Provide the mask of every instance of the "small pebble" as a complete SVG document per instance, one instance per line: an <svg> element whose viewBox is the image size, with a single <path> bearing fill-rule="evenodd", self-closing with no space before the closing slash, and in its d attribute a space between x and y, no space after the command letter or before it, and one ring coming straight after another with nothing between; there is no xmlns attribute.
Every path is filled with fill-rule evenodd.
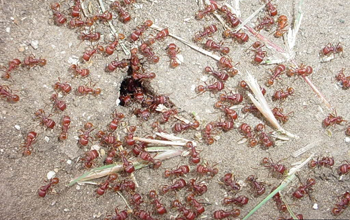
<svg viewBox="0 0 350 220"><path fill-rule="evenodd" d="M318 210L318 205L319 204L315 203L314 202L313 207L314 210Z"/></svg>
<svg viewBox="0 0 350 220"><path fill-rule="evenodd" d="M76 187L76 190L80 190L81 188L78 184Z"/></svg>
<svg viewBox="0 0 350 220"><path fill-rule="evenodd" d="M51 179L55 177L56 173L57 172L51 171L50 170L47 174L47 179Z"/></svg>
<svg viewBox="0 0 350 220"><path fill-rule="evenodd" d="M70 164L68 165L72 164L72 161L71 160L67 160L67 164Z"/></svg>
<svg viewBox="0 0 350 220"><path fill-rule="evenodd" d="M69 210L70 209L66 208L65 207L64 212L68 212Z"/></svg>
<svg viewBox="0 0 350 220"><path fill-rule="evenodd" d="M20 126L18 125L13 126L18 130L20 130Z"/></svg>
<svg viewBox="0 0 350 220"><path fill-rule="evenodd" d="M37 40L32 40L34 41L30 41L32 42L30 43L33 48L34 49L36 49L34 50L38 49L39 41Z"/></svg>
<svg viewBox="0 0 350 220"><path fill-rule="evenodd" d="M346 143L350 143L350 137L345 137L345 141Z"/></svg>
<svg viewBox="0 0 350 220"><path fill-rule="evenodd" d="M22 52L26 49L25 48L21 46L21 47L18 48L19 53L20 52Z"/></svg>
<svg viewBox="0 0 350 220"><path fill-rule="evenodd" d="M10 27L6 27L6 32L9 33L10 33Z"/></svg>
<svg viewBox="0 0 350 220"><path fill-rule="evenodd" d="M49 140L49 137L45 136L44 140L47 142L49 142L50 138Z"/></svg>

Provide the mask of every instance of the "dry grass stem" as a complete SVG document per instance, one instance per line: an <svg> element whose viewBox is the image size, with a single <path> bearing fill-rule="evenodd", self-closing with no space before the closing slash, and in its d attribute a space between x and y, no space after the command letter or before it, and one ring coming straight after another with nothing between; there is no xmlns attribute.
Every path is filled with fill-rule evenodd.
<svg viewBox="0 0 350 220"><path fill-rule="evenodd" d="M309 144L304 147L303 147L292 153L292 155L294 158L298 157L306 152L320 143L320 141L315 141L317 142L313 142Z"/></svg>
<svg viewBox="0 0 350 220"><path fill-rule="evenodd" d="M187 143L187 142L191 141L195 147L197 145L196 142L180 137L174 136L174 135L161 132L156 132L155 134L160 137L173 141L178 141Z"/></svg>
<svg viewBox="0 0 350 220"><path fill-rule="evenodd" d="M252 94L248 94L248 95L254 104L259 110L275 129L283 134L287 135L287 136L292 138L296 138L297 136L290 133L283 129L282 127L274 116L270 108L269 107L265 98L261 92L260 87L257 82L254 78L250 73L247 73L247 78L246 82L247 82L254 95L254 97Z"/></svg>
<svg viewBox="0 0 350 220"><path fill-rule="evenodd" d="M150 139L138 137L134 137L133 139L137 141L139 141L152 144L159 145L168 145L181 146L185 146L186 142L180 141L182 142L176 141L168 141L162 140Z"/></svg>
<svg viewBox="0 0 350 220"><path fill-rule="evenodd" d="M217 61L219 61L221 57L207 51L199 47L194 45L183 39L169 32L169 36L173 37L174 39L178 40L191 48L197 51L214 59ZM160 31L164 28L162 28L154 24L150 27L156 30Z"/></svg>
<svg viewBox="0 0 350 220"><path fill-rule="evenodd" d="M303 78L311 88L317 95L319 97L329 110L333 110L332 106L331 105L326 99L323 95L318 89L307 76L304 76Z"/></svg>
<svg viewBox="0 0 350 220"><path fill-rule="evenodd" d="M291 28L289 28L288 35L288 47L290 51L290 53L293 53L293 49L295 45L296 41L296 37L298 32L301 25L302 17L303 19L302 6L301 8L303 1L304 0L300 0L298 7L297 15L296 15L294 20L293 23L293 29Z"/></svg>

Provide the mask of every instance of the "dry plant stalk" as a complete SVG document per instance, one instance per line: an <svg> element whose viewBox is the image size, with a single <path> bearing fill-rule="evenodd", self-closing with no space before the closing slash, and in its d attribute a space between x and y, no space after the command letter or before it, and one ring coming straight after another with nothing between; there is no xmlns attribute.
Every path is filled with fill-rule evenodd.
<svg viewBox="0 0 350 220"><path fill-rule="evenodd" d="M255 98L251 93L247 94L254 104L264 116L277 131L288 136L289 137L293 138L297 138L297 136L290 133L283 129L282 127L274 116L272 112L267 103L267 102L260 89L260 87L257 82L254 78L250 73L247 73L247 82L249 87L252 91L255 96Z"/></svg>

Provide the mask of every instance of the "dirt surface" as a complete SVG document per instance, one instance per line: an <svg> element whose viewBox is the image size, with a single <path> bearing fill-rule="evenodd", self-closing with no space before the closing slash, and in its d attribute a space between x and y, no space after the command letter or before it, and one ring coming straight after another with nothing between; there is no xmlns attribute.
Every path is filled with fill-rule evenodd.
<svg viewBox="0 0 350 220"><path fill-rule="evenodd" d="M314 72L308 77L336 110L329 110L301 77L287 77L285 73L272 87L267 88L266 99L270 106L283 108L285 113L290 112L290 118L283 128L299 137L285 142L276 141L276 146L266 149L259 147L249 148L237 128L243 123L247 123L253 127L260 122L266 123L266 133L272 132L273 128L263 118L241 113L241 108L251 100L245 95L242 103L233 107L240 115L235 122L235 128L227 132L217 131L215 136L221 137L211 145L207 145L200 137L201 132L210 121L225 120L225 115L213 106L222 92L245 93L237 85L250 72L263 87L275 65L257 65L252 63L252 44L257 39L245 29L251 39L245 44L222 38L223 26L216 18L209 16L197 21L194 15L202 6L195 1L140 1L127 7L132 19L126 24L119 22L114 11L113 23L117 30L127 36L125 46L129 51L158 32L152 29L147 30L141 39L134 43L128 41L131 32L149 18L157 26L169 28L169 32L186 40L192 44L201 47L204 42L195 44L192 40L194 34L215 23L219 30L211 38L218 42L222 41L231 50L228 56L235 62L240 73L226 81L224 90L215 94L208 92L197 94L194 88L216 80L202 71L207 65L216 68L216 60L201 53L170 37L155 43L152 47L161 60L154 65L141 59L146 72L156 72L156 78L143 81L144 85L158 95L166 95L178 110L180 115L192 121L192 112L200 122L200 129L186 131L175 135L196 141L202 161L218 168L219 172L214 178L202 177L195 173L196 165L190 164L191 172L184 177L185 181L193 178L206 183L209 192L195 198L204 205L206 211L198 218L213 219L213 212L220 209L229 210L236 206L222 206L222 198L235 195L218 182L225 173L233 173L242 188L236 195L246 195L250 202L241 209L240 219L267 196L270 191L282 181L283 177L277 178L259 163L266 156L290 168L294 163L303 161L313 153L316 157L333 156L335 161L333 168L320 168L310 169L306 166L297 174L303 184L310 177L317 181L309 195L299 200L292 199L292 194L301 183L296 179L283 192L284 198L294 213L300 213L308 219L350 218L350 209L345 210L338 218L330 214L339 196L350 190L350 178L348 174L340 178L337 169L346 160L350 161L349 140L346 144L344 132L347 122L324 129L321 122L332 112L350 121L349 90L343 90L334 77L343 67L345 75L349 75L349 32L350 2L337 0L331 3L327 1L304 1L302 7L303 17L295 48L295 63L311 66ZM152 113L148 122L137 117L132 112L141 105L136 103L128 107L118 106L121 84L127 75L126 69L108 73L104 71L106 65L115 59L130 59L119 46L112 56L106 57L100 54L93 56L89 62L79 61L80 67L90 69L90 77L74 77L69 69L73 57L80 58L87 48L92 48L91 43L77 38L84 29L73 29L55 25L50 5L53 1L34 0L28 1L1 1L0 30L0 63L7 68L9 61L15 58L22 60L32 54L47 60L46 66L27 69L22 67L12 71L10 80L0 79L0 84L9 86L21 99L16 103L10 103L2 98L0 108L0 161L1 219L102 219L114 214L114 209L124 210L127 206L119 195L109 190L102 196L96 196L97 185L77 185L66 187L70 181L88 170L80 160L93 144L99 144L106 153L107 148L94 139L85 147L78 147L78 138L85 123L90 122L95 126L94 134L99 130L106 130L114 110L125 114L124 121L115 132L123 139L126 134L127 125L137 126L135 136L144 137L155 134L151 124L160 119L160 113ZM154 210L147 196L151 189L160 190L162 185L169 185L173 180L164 178L164 170L173 168L183 164L189 164L188 156L169 159L158 169L143 168L133 173L139 185L136 191L143 196L144 202L139 209ZM70 83L74 90L82 85L92 86L103 89L100 95L77 96L74 92L59 98L67 102L67 109L63 112L52 109L51 95L55 93L52 86L59 80ZM159 197L169 211L165 216L151 215L160 219L169 219L182 215L175 209L171 209L171 202L176 198L185 204L188 191L184 189L176 193L170 192ZM279 212L274 202L270 201L254 214L254 219L276 219L280 217L290 218L290 214ZM319 52L328 42L337 45L340 41L345 51L329 62L321 62ZM48 171L55 171L60 181L43 199L37 195L38 188L44 185ZM170 68L166 48L171 42L179 46L183 61L178 68ZM249 175L255 175L265 183L266 193L256 198L245 180ZM39 109L44 109L56 123L55 129L47 129L34 119L34 113ZM293 9L297 1L278 1L278 14L288 16L288 27L292 26ZM255 0L240 2L242 21L248 17L264 3ZM103 34L98 44L105 46L113 39L108 24L96 23L93 29ZM38 133L31 156L22 156L23 144L29 131ZM67 141L57 141L61 130L60 120L64 114L71 118ZM296 92L284 101L272 101L274 91L292 86ZM88 17L99 12L98 1L85 0L84 4ZM273 38L275 27L270 31L259 32L282 48L286 48L283 38ZM292 157L291 153L313 142L316 146L297 158ZM61 9L70 21L69 10L74 1L61 1ZM160 127L171 134L172 127L178 120L173 118ZM275 50L263 47L271 59L283 58ZM94 162L93 167L103 166L103 157ZM233 5L234 1L218 1L219 6L226 2ZM256 16L248 25L254 27L256 23ZM111 2L104 1L107 10ZM106 178L94 180L99 184ZM129 201L128 192L122 194ZM288 68L292 62L283 62ZM124 179L126 175L120 173L120 179ZM265 16L263 10L257 17ZM315 203L319 208L313 209Z"/></svg>

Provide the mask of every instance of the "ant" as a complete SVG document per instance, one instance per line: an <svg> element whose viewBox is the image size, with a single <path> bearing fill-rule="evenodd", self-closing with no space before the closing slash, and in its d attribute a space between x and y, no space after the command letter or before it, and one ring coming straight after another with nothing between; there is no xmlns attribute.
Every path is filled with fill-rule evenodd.
<svg viewBox="0 0 350 220"><path fill-rule="evenodd" d="M126 210L120 211L116 208L115 207L115 211L116 215L114 217L113 215L111 219L107 218L104 220L126 220L128 217L128 212Z"/></svg>
<svg viewBox="0 0 350 220"><path fill-rule="evenodd" d="M134 134L136 130L136 126L129 126L127 135L125 137L125 143L130 146L134 145L135 144L135 140L133 138Z"/></svg>
<svg viewBox="0 0 350 220"><path fill-rule="evenodd" d="M118 124L120 123L121 119L123 119L125 117L123 113L118 113L116 112L112 114L112 116L113 120L110 122L109 126L109 130L114 131L118 128Z"/></svg>
<svg viewBox="0 0 350 220"><path fill-rule="evenodd" d="M242 44L249 41L249 35L248 35L245 33L238 32L234 32L230 30L225 30L223 33L223 37L226 38L232 38L238 42L240 44Z"/></svg>
<svg viewBox="0 0 350 220"><path fill-rule="evenodd" d="M297 188L297 189L292 195L294 198L299 199L303 197L307 192L308 194L308 191L312 189L310 188L316 183L315 179L311 178L309 178L306 183L305 185L302 185Z"/></svg>
<svg viewBox="0 0 350 220"><path fill-rule="evenodd" d="M235 105L241 103L243 100L243 95L238 93L239 94L233 94L231 91L231 95L224 94L220 94L219 99L220 97L220 101L223 101L230 102L230 103Z"/></svg>
<svg viewBox="0 0 350 220"><path fill-rule="evenodd" d="M94 54L98 52L102 52L104 51L104 47L100 45L97 45L96 48L90 49L85 51L82 57L83 60L88 61L89 61Z"/></svg>
<svg viewBox="0 0 350 220"><path fill-rule="evenodd" d="M267 11L270 16L276 16L278 13L276 5L273 5L270 0L267 1L269 2L266 2L266 9Z"/></svg>
<svg viewBox="0 0 350 220"><path fill-rule="evenodd" d="M113 189L115 192L120 191L135 191L136 186L134 182L130 180L123 180L117 183L113 186Z"/></svg>
<svg viewBox="0 0 350 220"><path fill-rule="evenodd" d="M350 88L350 76L345 76L344 73L344 68L340 71L339 71L338 75L335 76L337 77L335 77L337 81L339 81L341 84L343 89L346 89Z"/></svg>
<svg viewBox="0 0 350 220"><path fill-rule="evenodd" d="M192 192L193 190L194 195L198 195L198 196L202 195L207 192L207 186L205 184L201 183L202 184L197 184L195 179L190 179L189 182Z"/></svg>
<svg viewBox="0 0 350 220"><path fill-rule="evenodd" d="M222 44L224 43L216 43L215 41L208 39L205 44L205 46L206 48L214 51L218 51L223 55L225 55L229 53L230 49L227 47L223 47Z"/></svg>
<svg viewBox="0 0 350 220"><path fill-rule="evenodd" d="M54 90L62 91L65 95L66 94L70 93L72 88L71 89L71 85L66 82L65 83L61 83L60 81L58 82L56 82L53 86Z"/></svg>
<svg viewBox="0 0 350 220"><path fill-rule="evenodd" d="M37 136L37 133L33 131L32 131L27 134L25 145L24 143L23 147L25 148L23 152L23 155L27 156L31 155L31 151L32 145L34 142Z"/></svg>
<svg viewBox="0 0 350 220"><path fill-rule="evenodd" d="M136 109L135 111L134 109L134 114L138 117L142 118L144 121L148 121L149 117L151 116L151 112L147 109L142 110L140 109Z"/></svg>
<svg viewBox="0 0 350 220"><path fill-rule="evenodd" d="M345 131L345 135L347 136L350 136L350 127L349 125Z"/></svg>
<svg viewBox="0 0 350 220"><path fill-rule="evenodd" d="M215 26L214 24L206 27L204 27L204 30L196 34L195 35L193 39L195 43L196 42L200 41L204 38L202 37L212 36L217 30L216 24Z"/></svg>
<svg viewBox="0 0 350 220"><path fill-rule="evenodd" d="M64 111L65 110L67 106L66 107L66 102L62 100L60 100L58 99L58 95L56 94L52 94L51 98L50 98L53 102L53 108L58 109L62 111Z"/></svg>
<svg viewBox="0 0 350 220"><path fill-rule="evenodd" d="M8 86L4 85L0 85L0 97L5 98L7 102L14 103L19 101L20 99L18 95L14 94L12 94L12 92L10 88Z"/></svg>
<svg viewBox="0 0 350 220"><path fill-rule="evenodd" d="M118 175L114 173L112 174L110 174L107 179L104 183L100 184L99 188L96 191L96 193L101 196L102 195L103 195L108 188L110 183L117 179L118 177Z"/></svg>
<svg viewBox="0 0 350 220"><path fill-rule="evenodd" d="M164 40L168 35L169 37L169 32L168 28L166 28L162 30L157 33L155 37L151 38L150 39L146 41L146 44L150 46L156 42L156 40ZM169 44L168 48L170 46Z"/></svg>
<svg viewBox="0 0 350 220"><path fill-rule="evenodd" d="M272 74L272 75L266 83L266 86L271 86L275 83L274 82L277 78L278 77L285 71L286 67L282 64L278 65L272 72L271 70Z"/></svg>
<svg viewBox="0 0 350 220"><path fill-rule="evenodd" d="M74 3L75 3L73 7L72 5L71 12L71 16L74 17L80 17L80 12L82 8L81 9L81 4L80 0L75 0Z"/></svg>
<svg viewBox="0 0 350 220"><path fill-rule="evenodd" d="M249 198L245 196L241 196L243 195L240 196L229 198L228 197L224 198L223 203L225 205L230 205L228 204L234 203L234 204L242 207L243 206L247 204L249 200Z"/></svg>
<svg viewBox="0 0 350 220"><path fill-rule="evenodd" d="M109 44L105 49L105 54L108 56L112 55L114 53L115 49L118 45L119 41L117 37L116 39Z"/></svg>
<svg viewBox="0 0 350 220"><path fill-rule="evenodd" d="M82 33L79 38L82 40L88 40L92 42L97 41L100 39L100 35L102 35L98 32L92 33L91 32L86 34L84 33Z"/></svg>
<svg viewBox="0 0 350 220"><path fill-rule="evenodd" d="M196 148L191 141L190 141L186 143L186 147L189 149L191 158L190 159L191 162L195 164L199 163L200 161L199 153L197 152Z"/></svg>
<svg viewBox="0 0 350 220"><path fill-rule="evenodd" d="M90 73L89 69L81 69L78 65L74 64L72 64L70 68L75 74L75 76L81 75L79 76L84 77L90 76L89 75Z"/></svg>
<svg viewBox="0 0 350 220"><path fill-rule="evenodd" d="M6 71L2 76L2 78L7 80L8 79L11 77L10 72L13 70L17 69L21 63L21 61L20 60L15 58L16 59L14 59L10 61L9 61L7 70Z"/></svg>
<svg viewBox="0 0 350 220"><path fill-rule="evenodd" d="M111 3L110 8L114 10L118 13L119 19L121 22L126 23L130 21L131 19L131 17L128 11L127 11L122 7L121 7L120 3L121 2L115 1Z"/></svg>
<svg viewBox="0 0 350 220"><path fill-rule="evenodd" d="M189 201L194 208L195 210L195 215L198 216L202 214L205 210L204 206L199 202L195 199L193 194L192 194L188 196L187 197L186 199L188 203Z"/></svg>
<svg viewBox="0 0 350 220"><path fill-rule="evenodd" d="M226 173L222 179L221 177L221 181L227 186L231 188L229 189L236 190L240 190L241 188L241 186L236 182L234 177L232 173Z"/></svg>
<svg viewBox="0 0 350 220"><path fill-rule="evenodd" d="M200 10L198 11L195 16L195 19L200 20L204 18L204 16L211 14L217 10L218 10L218 5L214 2L210 2L212 3L208 5L204 8L206 9Z"/></svg>
<svg viewBox="0 0 350 220"><path fill-rule="evenodd" d="M111 63L107 65L105 70L107 71L105 72L111 72L118 68L122 69L129 66L129 61L127 59L123 59L119 61L115 60L111 62Z"/></svg>
<svg viewBox="0 0 350 220"><path fill-rule="evenodd" d="M157 192L155 190L151 190L149 193L149 196L152 201L150 202L155 205L154 206L156 210L156 212L160 215L166 214L167 212L166 208L165 207L159 200Z"/></svg>
<svg viewBox="0 0 350 220"><path fill-rule="evenodd" d="M164 123L168 122L169 118L173 115L177 115L178 114L178 110L176 109L167 109L169 110L162 111L161 119L160 123Z"/></svg>
<svg viewBox="0 0 350 220"><path fill-rule="evenodd" d="M174 133L178 133L189 129L197 129L199 127L199 123L198 121L194 121L194 122L187 123L183 122L176 123L173 127L173 131Z"/></svg>
<svg viewBox="0 0 350 220"><path fill-rule="evenodd" d="M330 114L324 119L322 123L324 128L326 128L332 125L332 126L336 124L342 124L340 123L347 121L345 120L340 116L336 116L336 113L332 114L332 113Z"/></svg>
<svg viewBox="0 0 350 220"><path fill-rule="evenodd" d="M220 68L227 71L231 76L235 76L238 72L238 70L234 68L234 65L232 65L232 60L229 58L225 57L221 57L217 64L219 68Z"/></svg>
<svg viewBox="0 0 350 220"><path fill-rule="evenodd" d="M237 16L229 10L229 8L225 5L221 7L220 10L223 13L225 13L225 17L227 22L229 23L232 28L234 28L240 24L241 22Z"/></svg>
<svg viewBox="0 0 350 220"><path fill-rule="evenodd" d="M90 87L86 86L78 86L78 88L76 90L76 94L79 95L86 95L91 94L95 96L99 95L100 93L101 95L101 89L99 88L94 89Z"/></svg>
<svg viewBox="0 0 350 220"><path fill-rule="evenodd" d="M26 57L23 62L22 65L27 67L28 68L33 67L38 65L42 67L46 65L47 62L46 59L36 59L34 55L29 55L31 56Z"/></svg>
<svg viewBox="0 0 350 220"><path fill-rule="evenodd" d="M69 21L69 28L73 29L79 27L88 26L92 26L94 22L95 21L91 18L86 18L86 20L84 21L79 18L74 18Z"/></svg>
<svg viewBox="0 0 350 220"><path fill-rule="evenodd" d="M141 74L139 74L136 72L135 71L132 75L133 79L138 80L153 79L156 77L156 74L153 72Z"/></svg>
<svg viewBox="0 0 350 220"><path fill-rule="evenodd" d="M258 142L252 132L252 131L251 127L247 124L246 123L242 123L240 127L239 128L240 133L246 138L248 139L248 145L251 147L255 147L258 143Z"/></svg>
<svg viewBox="0 0 350 220"><path fill-rule="evenodd" d="M252 188L255 192L255 195L256 197L261 195L265 193L265 183L261 182L258 182L256 177L253 175L249 175L251 176L248 176L246 180L248 181L246 182L249 182Z"/></svg>
<svg viewBox="0 0 350 220"><path fill-rule="evenodd" d="M203 93L207 91L211 91L211 92L215 93L224 89L224 83L221 81L217 81L210 85L199 85L196 89L197 93L199 93L199 94Z"/></svg>
<svg viewBox="0 0 350 220"><path fill-rule="evenodd" d="M267 52L262 50L262 46L255 48L254 52L255 52L254 58L253 62L259 64L262 62L267 55ZM254 44L253 47L255 46Z"/></svg>
<svg viewBox="0 0 350 220"><path fill-rule="evenodd" d="M320 51L320 55L323 56L330 56L328 55L333 54L341 53L343 52L343 48L340 44L339 42L335 47L333 44L329 43Z"/></svg>
<svg viewBox="0 0 350 220"><path fill-rule="evenodd" d="M294 93L294 89L292 87L288 87L286 90L286 91L281 90L283 89L276 91L272 97L272 98L274 101L278 100L282 100L286 99L286 98Z"/></svg>
<svg viewBox="0 0 350 220"><path fill-rule="evenodd" d="M81 129L82 134L79 135L79 144L83 146L86 146L88 143L90 138L93 138L90 135L90 133L94 130L93 125L92 123L88 122L84 125L84 130Z"/></svg>
<svg viewBox="0 0 350 220"><path fill-rule="evenodd" d="M332 212L332 214L336 216L341 214L348 206L349 208L350 202L350 192L346 191L348 192L346 192L340 197L340 201L334 205L337 206L333 208L331 212Z"/></svg>
<svg viewBox="0 0 350 220"><path fill-rule="evenodd" d="M274 33L274 37L278 38L283 36L286 31L285 29L288 24L288 20L286 16L284 15L282 15L278 17L277 21L278 27L276 28L276 32Z"/></svg>
<svg viewBox="0 0 350 220"><path fill-rule="evenodd" d="M170 191L175 191L179 190L183 188L187 185L185 180L181 178L177 180L171 185L166 185L162 186L161 190L163 194L165 194L169 191L172 190Z"/></svg>
<svg viewBox="0 0 350 220"><path fill-rule="evenodd" d="M161 166L162 162L160 160L156 160L150 155L151 154L145 151L141 151L139 154L139 157L143 160L153 164L153 168L156 169L157 169Z"/></svg>
<svg viewBox="0 0 350 220"><path fill-rule="evenodd" d="M214 128L213 124L212 123L208 123L202 131L202 137L206 142L209 146L210 145L214 143L214 139L211 134Z"/></svg>
<svg viewBox="0 0 350 220"><path fill-rule="evenodd" d="M283 123L285 123L289 120L289 116L288 115L284 115L283 112L283 108L280 108L276 107L272 109L272 112L274 116L275 116L277 120Z"/></svg>
<svg viewBox="0 0 350 220"><path fill-rule="evenodd" d="M273 197L273 199L275 202L278 209L279 210L283 212L286 212L287 211L287 207L284 202L283 202L281 197L280 192L277 192ZM277 188L276 187L271 190L273 191Z"/></svg>
<svg viewBox="0 0 350 220"><path fill-rule="evenodd" d="M69 126L70 126L71 120L69 116L66 115L62 117L61 123L62 127L62 131L59 137L59 140L62 141L67 139Z"/></svg>
<svg viewBox="0 0 350 220"><path fill-rule="evenodd" d="M180 213L181 211L185 219L190 220L194 220L197 216L195 212L185 207L185 205L184 205L178 200L174 200L172 203L172 207L175 208L177 208Z"/></svg>
<svg viewBox="0 0 350 220"><path fill-rule="evenodd" d="M208 163L204 164L197 165L196 172L201 175L207 175L213 177L217 174L219 170L218 169L218 168L211 167Z"/></svg>
<svg viewBox="0 0 350 220"><path fill-rule="evenodd" d="M223 104L222 101L219 101L215 103L215 107L220 109L221 110L225 113L227 118L232 121L236 120L238 117L238 115L236 111L232 109L230 109L230 107Z"/></svg>
<svg viewBox="0 0 350 220"><path fill-rule="evenodd" d="M51 187L51 186L55 185L59 183L59 179L55 177L56 178L52 178L50 179L48 184L40 187L38 190L38 195L41 197L45 197L48 191Z"/></svg>
<svg viewBox="0 0 350 220"><path fill-rule="evenodd" d="M265 149L272 147L270 146L274 146L274 142L271 136L267 134L264 132L260 132L259 137L259 143L263 146L261 147L267 148Z"/></svg>
<svg viewBox="0 0 350 220"><path fill-rule="evenodd" d="M79 160L84 161L86 162L84 164L86 168L91 168L92 166L92 161L98 157L99 157L99 154L97 150L93 150L89 151L85 153L85 157L84 157Z"/></svg>
<svg viewBox="0 0 350 220"><path fill-rule="evenodd" d="M323 157L323 158L319 160L320 159L312 159L309 164L309 167L312 168L324 166L325 167L332 167L334 165L334 161L333 157Z"/></svg>
<svg viewBox="0 0 350 220"><path fill-rule="evenodd" d="M41 124L46 126L47 128L52 129L53 129L56 123L51 119L49 117L52 115L46 116L44 110L42 109L38 109L40 110L37 110L34 114L36 118L40 118L41 120Z"/></svg>
<svg viewBox="0 0 350 220"><path fill-rule="evenodd" d="M100 20L98 21L106 22L111 21L113 17L111 12L110 12L107 10L101 14L98 14L93 16L93 20L95 21Z"/></svg>
<svg viewBox="0 0 350 220"><path fill-rule="evenodd" d="M231 216L234 217L238 217L240 214L240 210L238 209L232 209L231 211L217 210L213 213L214 220L215 219L222 219L227 218Z"/></svg>
<svg viewBox="0 0 350 220"><path fill-rule="evenodd" d="M257 26L256 25L254 29L257 31L262 31L260 30L264 29L268 31L272 28L271 27L275 22L273 18L271 16L267 15L266 16L261 19L262 18L258 18L258 22L259 22Z"/></svg>
<svg viewBox="0 0 350 220"><path fill-rule="evenodd" d="M182 175L186 174L190 172L190 169L188 165L182 165L177 168L170 170L166 169L164 173L164 176L167 178L171 176L184 176Z"/></svg>
<svg viewBox="0 0 350 220"><path fill-rule="evenodd" d="M169 44L167 48L167 52L170 58L170 65L172 68L176 68L180 63L178 62L177 55L179 51L178 45L177 47L174 43L170 43L172 44Z"/></svg>
<svg viewBox="0 0 350 220"><path fill-rule="evenodd" d="M229 77L230 76L226 73L218 71L213 70L211 67L207 66L204 71L207 73L212 75L219 80L224 81L226 81Z"/></svg>
<svg viewBox="0 0 350 220"><path fill-rule="evenodd" d="M152 48L145 43L144 43L140 46L140 50L142 54L146 57L147 57L148 60L153 62L154 64L159 62L159 57L155 55L155 54Z"/></svg>
<svg viewBox="0 0 350 220"><path fill-rule="evenodd" d="M266 157L262 160L261 164L265 167L269 168L274 172L284 175L287 169L283 164L274 163L272 159Z"/></svg>
<svg viewBox="0 0 350 220"><path fill-rule="evenodd" d="M142 196L138 193L136 193L134 192L131 197L131 202L134 206L138 208L143 202Z"/></svg>
<svg viewBox="0 0 350 220"><path fill-rule="evenodd" d="M220 128L224 131L226 132L232 129L233 129L234 123L233 121L222 121L224 122L218 121L220 122L213 122L213 126L219 128Z"/></svg>
<svg viewBox="0 0 350 220"><path fill-rule="evenodd" d="M306 66L303 64L301 64L300 67L293 69L289 69L289 71L287 73L288 76L292 76L297 75L304 77L308 76L309 75L313 72L313 70L311 66Z"/></svg>
<svg viewBox="0 0 350 220"><path fill-rule="evenodd" d="M151 216L149 212L142 210L138 210L138 209L134 211L133 212L134 216L140 218L142 220L157 220L152 217Z"/></svg>
<svg viewBox="0 0 350 220"><path fill-rule="evenodd" d="M129 161L128 160L126 157L127 153L124 149L123 151L121 151L119 155L121 158L123 163L123 167L126 173L130 174L135 171L135 169L133 163Z"/></svg>
<svg viewBox="0 0 350 220"><path fill-rule="evenodd" d="M339 175L344 175L349 173L350 169L350 163L346 162L348 163L345 163L341 165L338 167L338 171Z"/></svg>
<svg viewBox="0 0 350 220"><path fill-rule="evenodd" d="M60 4L58 3L53 3L52 2L51 7L53 14L54 17L53 18L55 25L60 26L66 23L67 19L59 10L60 8Z"/></svg>
<svg viewBox="0 0 350 220"><path fill-rule="evenodd" d="M137 27L135 31L130 35L130 39L133 41L134 41L138 40L141 35L151 26L153 25L153 22L150 20L146 20L143 25Z"/></svg>

